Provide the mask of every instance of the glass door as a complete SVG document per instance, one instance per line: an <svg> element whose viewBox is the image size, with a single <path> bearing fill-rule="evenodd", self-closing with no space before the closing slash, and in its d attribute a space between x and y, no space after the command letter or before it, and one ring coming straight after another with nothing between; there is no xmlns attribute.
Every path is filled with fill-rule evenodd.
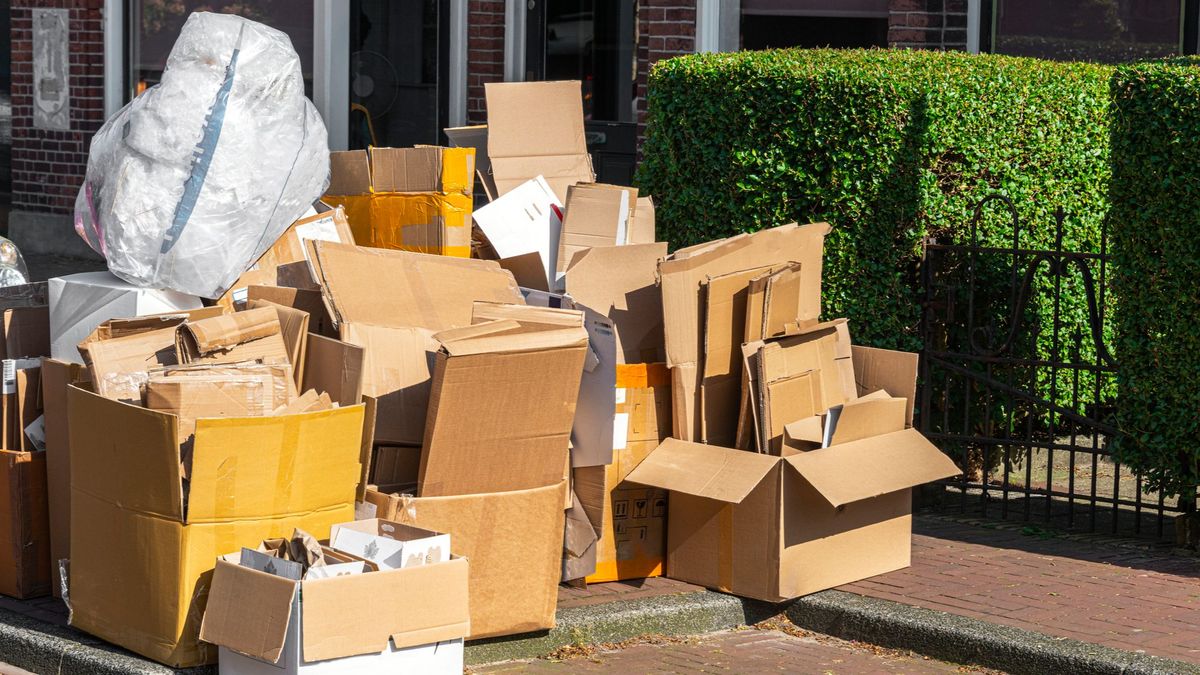
<svg viewBox="0 0 1200 675"><path fill-rule="evenodd" d="M449 2L445 0L353 0L350 7L349 64L349 149L356 149L371 146L406 147L418 144L444 144L442 129L448 125L448 72Z"/></svg>
<svg viewBox="0 0 1200 675"><path fill-rule="evenodd" d="M636 161L635 85L636 81L636 0L528 0L526 20L526 80L578 80L582 82L584 115L589 147L598 181L626 185L631 184Z"/></svg>

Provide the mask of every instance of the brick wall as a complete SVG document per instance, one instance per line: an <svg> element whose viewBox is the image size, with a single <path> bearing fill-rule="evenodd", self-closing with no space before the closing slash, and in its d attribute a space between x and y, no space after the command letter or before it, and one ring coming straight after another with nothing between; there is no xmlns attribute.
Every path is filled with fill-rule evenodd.
<svg viewBox="0 0 1200 675"><path fill-rule="evenodd" d="M503 81L504 75L505 0L470 0L468 4L468 20L467 124L482 124L486 122L486 109L484 97L484 83Z"/></svg>
<svg viewBox="0 0 1200 675"><path fill-rule="evenodd" d="M103 51L102 0L12 0L12 197L14 210L66 213L71 211L86 168L87 150L91 137L104 121L103 98ZM32 8L66 8L70 10L69 43L70 131L50 131L34 128L32 108Z"/></svg>
<svg viewBox="0 0 1200 675"><path fill-rule="evenodd" d="M891 47L965 50L967 42L967 0L890 0L888 42Z"/></svg>
<svg viewBox="0 0 1200 675"><path fill-rule="evenodd" d="M659 60L695 52L696 16L695 0L640 0L638 10L637 59L637 81L636 104L639 139L639 152L644 129L647 100L647 82L650 69Z"/></svg>

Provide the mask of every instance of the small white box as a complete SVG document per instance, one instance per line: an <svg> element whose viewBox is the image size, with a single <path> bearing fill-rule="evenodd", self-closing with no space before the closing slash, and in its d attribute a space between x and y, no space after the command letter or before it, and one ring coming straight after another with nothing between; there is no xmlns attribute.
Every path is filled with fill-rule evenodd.
<svg viewBox="0 0 1200 675"><path fill-rule="evenodd" d="M104 321L115 318L125 318L201 308L203 304L200 298L172 291L137 288L106 271L74 274L50 279L48 283L48 298L50 321L51 355L54 359L75 363L83 362L76 346Z"/></svg>

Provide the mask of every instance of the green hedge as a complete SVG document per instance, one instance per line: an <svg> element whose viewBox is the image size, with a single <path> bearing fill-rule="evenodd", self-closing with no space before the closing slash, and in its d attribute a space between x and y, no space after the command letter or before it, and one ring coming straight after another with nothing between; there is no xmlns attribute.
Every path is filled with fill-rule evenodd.
<svg viewBox="0 0 1200 675"><path fill-rule="evenodd" d="M660 236L677 247L793 221L828 220L835 228L827 242L824 295L826 315L850 317L856 341L883 347L917 348L920 314L918 264L924 236L965 243L972 206L983 196L997 192L1010 196L1031 228L1021 245L1044 246L1053 243L1053 212L1060 204L1071 215L1065 246L1097 251L1107 202L1109 129L1107 123L1109 67L987 55L900 50L779 50L686 56L657 63L650 76L648 122L638 185L656 198ZM981 228L986 244L1012 245L1007 221L998 214ZM1080 283L1069 289L1068 312L1084 312ZM1004 275L1000 298L1008 299L1008 277Z"/></svg>
<svg viewBox="0 0 1200 675"><path fill-rule="evenodd" d="M1119 299L1116 315L1116 349L1120 365L1118 411L1121 427L1128 435L1118 443L1117 454L1127 464L1147 472L1148 488L1193 496L1200 481L1200 69L1196 60L1183 58L1124 66L1112 78L1112 141L1113 157L1111 231L1113 262L1112 289Z"/></svg>

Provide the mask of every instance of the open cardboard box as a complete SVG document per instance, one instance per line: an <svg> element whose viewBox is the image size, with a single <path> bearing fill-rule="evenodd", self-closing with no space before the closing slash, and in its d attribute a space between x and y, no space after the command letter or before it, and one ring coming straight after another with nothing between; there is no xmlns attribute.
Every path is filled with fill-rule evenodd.
<svg viewBox="0 0 1200 675"><path fill-rule="evenodd" d="M356 489L361 479L360 458L365 406L359 405L312 413L269 417L202 419L196 421L191 478L186 490L179 473L180 449L175 416L105 398L79 386L70 386L67 395L71 457L71 500L69 601L73 626L167 665L182 667L211 663L216 657L216 647L199 641L200 624L215 558L243 546L255 546L264 539L287 536L297 527L319 537L327 536L332 525L353 519Z"/></svg>
<svg viewBox="0 0 1200 675"><path fill-rule="evenodd" d="M217 559L200 638L221 647L219 663L221 675L360 673L384 674L402 672L450 674L462 673L463 638L469 633L468 588L468 561L444 551L434 559L407 562L394 570L364 562L369 572L296 581L240 565L237 553ZM331 538L347 530L368 535L407 527L381 521L361 521L334 525Z"/></svg>
<svg viewBox="0 0 1200 675"><path fill-rule="evenodd" d="M344 208L355 240L360 245L466 258L470 256L470 246L475 166L475 151L471 148L445 148L433 146L418 146L411 148L393 148L373 147L368 150L335 151L330 154L331 179L324 202Z"/></svg>
<svg viewBox="0 0 1200 675"><path fill-rule="evenodd" d="M666 440L627 477L629 481L669 490L667 576L763 601L778 602L908 566L911 547L911 487L960 473L955 464L915 430L908 428L822 449L780 457L672 439ZM873 349L855 374L861 391L883 389L891 394L907 394L916 381L910 365L915 355Z"/></svg>

